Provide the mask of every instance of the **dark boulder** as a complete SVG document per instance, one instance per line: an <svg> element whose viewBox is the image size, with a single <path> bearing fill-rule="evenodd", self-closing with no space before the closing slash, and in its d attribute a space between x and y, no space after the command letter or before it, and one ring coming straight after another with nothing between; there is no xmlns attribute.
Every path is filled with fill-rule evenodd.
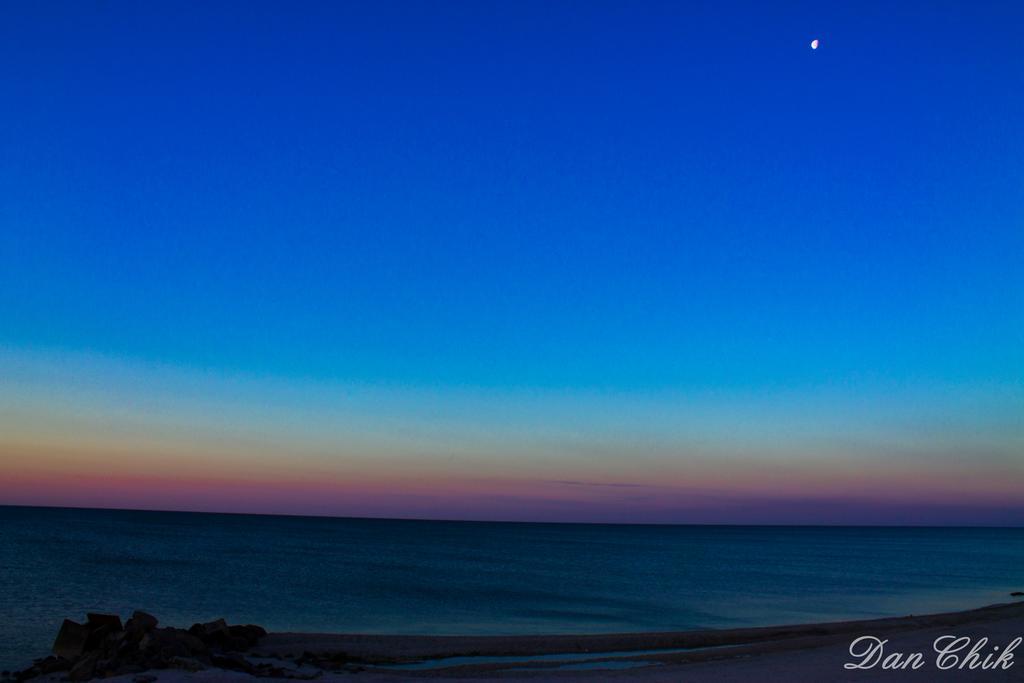
<svg viewBox="0 0 1024 683"><path fill-rule="evenodd" d="M168 660L167 664L169 668L182 670L192 672L200 671L206 669L205 663L195 658L185 657L173 657Z"/></svg>
<svg viewBox="0 0 1024 683"><path fill-rule="evenodd" d="M236 636L228 636L220 641L220 646L224 651L231 652L240 652L248 650L249 646L250 646L249 641L242 637Z"/></svg>
<svg viewBox="0 0 1024 683"><path fill-rule="evenodd" d="M53 644L52 651L56 656L71 660L77 658L86 651L86 645L92 630L87 626L65 619Z"/></svg>
<svg viewBox="0 0 1024 683"><path fill-rule="evenodd" d="M186 647L192 655L202 655L207 653L209 649L205 642L201 639L184 630L176 629L166 629L172 632L175 639Z"/></svg>
<svg viewBox="0 0 1024 683"><path fill-rule="evenodd" d="M107 624L102 624L94 627L90 627L90 632L85 644L85 651L89 652L101 649L107 638L115 633ZM85 626L89 627L88 622Z"/></svg>
<svg viewBox="0 0 1024 683"><path fill-rule="evenodd" d="M225 619L221 618L210 622L200 624L198 623L189 628L189 632L204 639L219 634L226 634L228 630L228 626Z"/></svg>
<svg viewBox="0 0 1024 683"><path fill-rule="evenodd" d="M202 624L194 624L187 632L200 639L210 647L225 651L244 651L257 644L260 638L266 635L266 631L261 627L254 625L228 625L224 619L220 619Z"/></svg>
<svg viewBox="0 0 1024 683"><path fill-rule="evenodd" d="M1016 592L1011 592L1010 595L1012 597L1024 597L1024 592L1018 591L1014 591Z"/></svg>
<svg viewBox="0 0 1024 683"><path fill-rule="evenodd" d="M123 631L122 623L119 616L115 615L95 613L88 613L86 626L92 629L97 629L101 627L106 627L112 632Z"/></svg>
<svg viewBox="0 0 1024 683"><path fill-rule="evenodd" d="M33 669L38 669L41 674L50 674L59 672L68 671L72 665L71 661L60 657L50 656L39 660L34 663Z"/></svg>
<svg viewBox="0 0 1024 683"><path fill-rule="evenodd" d="M186 632L169 629L161 629L153 632L144 637L140 644L140 649L146 651L147 655L165 658L176 657L189 657L192 653L190 648L179 634L189 635Z"/></svg>
<svg viewBox="0 0 1024 683"><path fill-rule="evenodd" d="M257 669L243 657L236 653L224 653L226 654L212 653L210 659L211 663L215 666L219 668L243 672L253 675L257 673Z"/></svg>
<svg viewBox="0 0 1024 683"><path fill-rule="evenodd" d="M260 626L248 624L250 625L234 625L228 627L228 634L233 638L240 638L246 640L246 647L255 646L261 638L267 635L267 632Z"/></svg>
<svg viewBox="0 0 1024 683"><path fill-rule="evenodd" d="M127 622L125 626L125 630L134 633L144 634L155 629L158 623L157 618L145 612L136 610Z"/></svg>
<svg viewBox="0 0 1024 683"><path fill-rule="evenodd" d="M188 632L181 629L165 628L155 630L145 636L139 644L139 649L144 652L147 658L167 659L177 657L187 658L205 655L208 651L208 647L204 641Z"/></svg>
<svg viewBox="0 0 1024 683"><path fill-rule="evenodd" d="M77 661L68 673L68 680L73 681L85 681L91 679L96 674L96 667L99 657L97 654L93 653L85 656Z"/></svg>
<svg viewBox="0 0 1024 683"><path fill-rule="evenodd" d="M121 664L113 671L113 675L117 676L142 673L147 670L145 667L139 664Z"/></svg>
<svg viewBox="0 0 1024 683"><path fill-rule="evenodd" d="M90 613L84 625L65 619L53 647L54 656L38 660L28 669L13 674L15 681L24 681L43 675L67 672L64 680L78 683L101 677L136 675L136 680L148 675L144 672L156 669L176 669L188 671L199 671L211 666L266 677L284 673L287 678L303 677L297 673L266 665L255 666L239 654L255 645L267 632L257 625L228 625L224 619L194 625L188 630L157 627L158 621L151 615L137 611L123 625L117 615Z"/></svg>
<svg viewBox="0 0 1024 683"><path fill-rule="evenodd" d="M101 644L99 648L105 656L111 657L115 657L121 652L125 650L125 645L127 638L126 632L120 631L121 632L108 633Z"/></svg>

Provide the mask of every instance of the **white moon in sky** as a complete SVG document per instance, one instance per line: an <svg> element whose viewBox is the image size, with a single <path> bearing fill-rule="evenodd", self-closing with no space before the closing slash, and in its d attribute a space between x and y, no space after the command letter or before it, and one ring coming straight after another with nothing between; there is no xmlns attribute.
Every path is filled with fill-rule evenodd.
<svg viewBox="0 0 1024 683"><path fill-rule="evenodd" d="M819 46L819 39L815 39L811 41L810 46L811 48L816 50Z"/></svg>

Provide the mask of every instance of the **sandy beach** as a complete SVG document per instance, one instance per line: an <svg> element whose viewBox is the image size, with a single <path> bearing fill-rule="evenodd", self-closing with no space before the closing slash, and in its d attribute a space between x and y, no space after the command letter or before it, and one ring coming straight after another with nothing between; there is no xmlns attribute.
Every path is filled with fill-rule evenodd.
<svg viewBox="0 0 1024 683"><path fill-rule="evenodd" d="M117 683L210 683L245 681L266 677L324 681L495 680L572 681L579 680L704 681L720 683L766 680L795 681L1024 681L1024 664L1016 661L1024 649L1005 659L1009 666L995 666L998 655L1024 633L1024 601L958 612L881 619L739 629L596 635L504 636L397 636L336 634L271 633L234 660L250 671L217 668L189 671L187 666L176 669L157 669L106 678ZM884 653L875 667L848 671L843 664L862 661L850 655L851 641L869 635L883 643ZM944 670L939 666L934 644L945 635L969 639L966 646L946 659ZM880 660L895 653L922 653L919 668L885 669ZM976 666L959 666L965 654L977 644ZM34 679L52 681L63 680L57 673Z"/></svg>
<svg viewBox="0 0 1024 683"><path fill-rule="evenodd" d="M1024 603L1017 602L960 612L882 619L746 629L588 636L486 637L399 637L293 634L271 634L260 644L260 652L292 656L308 651L328 656L339 651L371 661L435 663L432 668L387 670L383 663L358 674L361 680L406 680L413 678L496 680L522 679L541 680L748 681L760 680L811 681L850 680L864 681L927 680L941 679L991 681L1024 680L1024 664L1018 663L1005 670L938 670L935 665L934 639L947 634L1004 645L1024 634ZM927 663L918 670L844 670L843 663L853 661L848 650L853 638L868 634L888 640L886 652L922 652Z"/></svg>

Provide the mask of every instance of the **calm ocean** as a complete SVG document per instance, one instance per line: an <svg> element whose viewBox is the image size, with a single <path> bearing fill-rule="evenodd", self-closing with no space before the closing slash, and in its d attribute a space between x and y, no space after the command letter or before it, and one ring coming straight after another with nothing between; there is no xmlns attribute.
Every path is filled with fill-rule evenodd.
<svg viewBox="0 0 1024 683"><path fill-rule="evenodd" d="M171 626L216 618L261 624L272 630L425 633L611 632L725 627L880 616L958 609L1009 601L1010 590L1024 590L1024 529L638 526L430 522L0 507L0 666L16 668L45 653L63 617L80 618L86 610L128 614L134 608L146 609Z"/></svg>

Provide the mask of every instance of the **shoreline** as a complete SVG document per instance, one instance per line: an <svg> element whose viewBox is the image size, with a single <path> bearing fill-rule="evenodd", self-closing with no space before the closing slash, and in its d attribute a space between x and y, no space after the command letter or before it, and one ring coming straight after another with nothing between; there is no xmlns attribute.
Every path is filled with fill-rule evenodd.
<svg viewBox="0 0 1024 683"><path fill-rule="evenodd" d="M561 634L508 636L436 635L390 635L270 632L237 652L215 655L213 666L185 657L174 657L171 668L151 667L105 678L115 683L227 683L265 678L289 679L393 681L427 678L438 680L569 680L722 681L739 681L775 678L788 681L853 680L863 681L928 680L939 673L953 680L1024 680L1024 662L1004 671L883 670L880 666L870 670L844 671L843 664L851 660L850 642L864 635L876 636L901 651L928 651L935 638L948 634L1003 643L1024 635L1024 600L961 611L871 619L726 629L584 635ZM52 681L67 680L67 672L53 672L21 680ZM195 625L191 631L217 625L224 629L259 629L253 626L229 627L221 621ZM179 629L167 629L166 635L182 633Z"/></svg>
<svg viewBox="0 0 1024 683"><path fill-rule="evenodd" d="M532 657L558 655L588 655L615 654L600 660L640 660L662 664L681 664L689 662L719 661L849 642L853 636L869 633L879 636L1012 620L1019 623L1024 636L1024 601L1001 603L963 611L861 620L794 624L760 627L662 632L580 635L562 634L527 636L424 636L287 633L270 633L254 650L254 654L275 655L286 658L313 652L327 659L339 651L360 659L377 668L386 669L389 663L399 665L452 658L522 657L528 663ZM406 674L433 676L451 673L461 674L499 672L509 673L516 667L514 662L489 663L482 661L447 667L437 667L416 671L406 670Z"/></svg>

